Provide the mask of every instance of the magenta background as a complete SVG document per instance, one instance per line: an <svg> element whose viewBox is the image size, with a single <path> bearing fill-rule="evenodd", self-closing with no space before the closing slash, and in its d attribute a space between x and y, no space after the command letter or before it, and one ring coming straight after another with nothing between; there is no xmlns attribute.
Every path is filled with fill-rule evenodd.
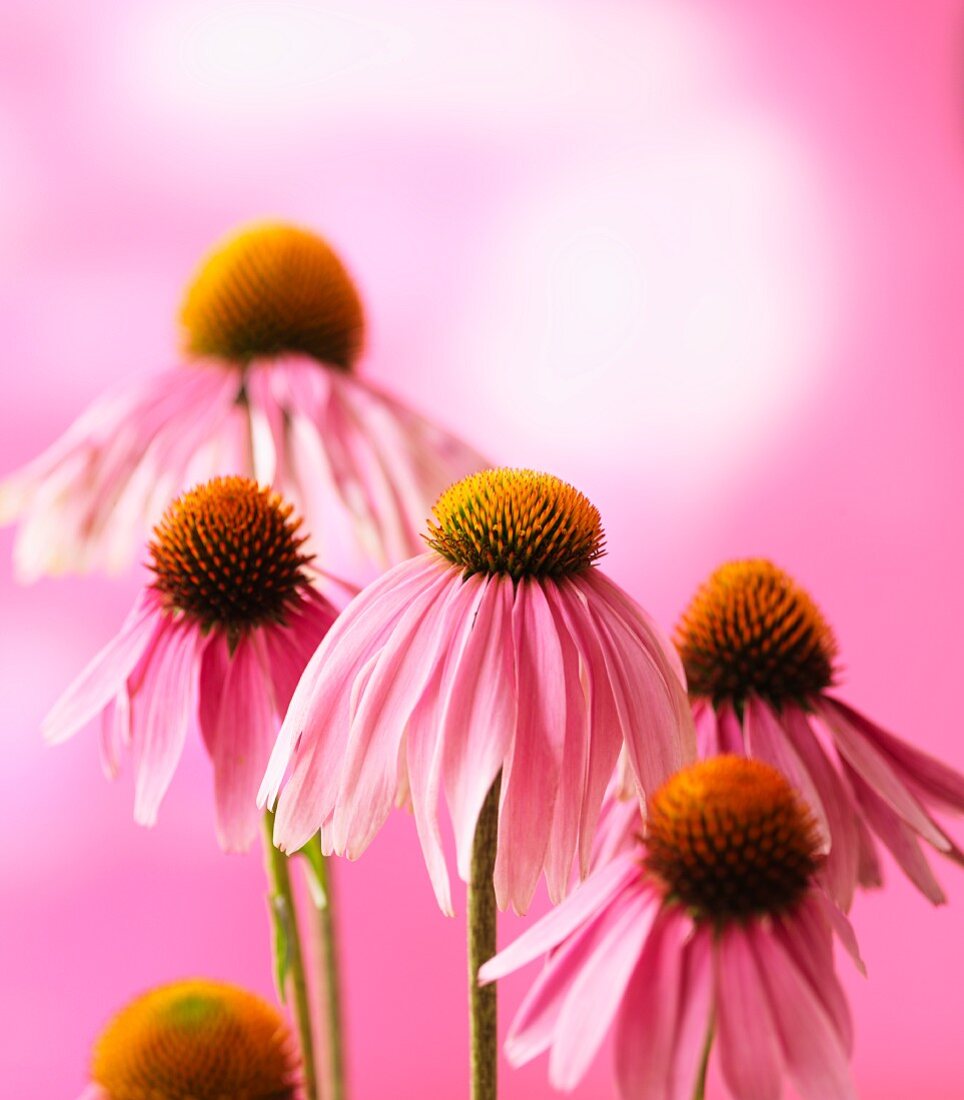
<svg viewBox="0 0 964 1100"><path fill-rule="evenodd" d="M515 3L372 2L332 5L214 0L87 4L5 1L0 16L0 319L3 339L0 470L30 458L107 384L173 362L177 296L200 251L235 222L267 214L299 219L329 233L361 278L373 326L365 371L437 414L500 459L546 467L576 482L601 506L610 536L607 569L670 626L697 580L728 555L769 554L809 585L838 630L846 662L845 696L897 731L964 768L960 703L964 536L961 508L964 227L961 101L963 7L955 3ZM55 1100L80 1092L88 1046L104 1018L132 994L158 981L202 972L270 991L260 859L223 857L215 847L206 758L192 744L153 832L132 826L130 781L104 782L92 735L51 751L40 746L38 723L63 686L122 620L137 578L13 584L8 530L0 534L0 701L4 747L0 908L0 1093ZM358 865L339 865L353 1078L357 1100L453 1097L466 1092L462 924L437 913L408 819L398 815ZM855 918L872 980L841 964L857 1022L856 1072L863 1098L951 1100L964 1094L960 1049L964 999L964 885L959 868L940 865L952 905L936 912L891 872L885 892L858 903ZM543 1062L503 1076L505 1098L549 1097ZM611 1096L605 1056L575 1096ZM525 975L505 983L505 1019L529 982ZM523 925L506 917L504 939Z"/></svg>

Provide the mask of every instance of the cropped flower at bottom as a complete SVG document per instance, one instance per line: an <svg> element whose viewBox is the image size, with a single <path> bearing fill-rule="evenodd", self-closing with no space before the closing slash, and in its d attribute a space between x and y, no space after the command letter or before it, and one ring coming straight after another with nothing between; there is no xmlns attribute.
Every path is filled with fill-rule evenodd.
<svg viewBox="0 0 964 1100"><path fill-rule="evenodd" d="M692 1100L708 1042L733 1100L779 1100L783 1077L789 1077L803 1100L854 1100L848 1062L852 1036L849 1012L833 966L834 933L856 958L856 945L848 923L813 881L818 862L814 821L782 776L765 763L724 756L692 766L672 778L651 798L646 840L600 867L565 901L480 970L482 981L496 980L548 952L546 964L515 1019L505 1048L511 1062L521 1065L549 1049L551 1083L566 1090L578 1084L611 1027L615 1032L616 1077L623 1100Z"/></svg>
<svg viewBox="0 0 964 1100"><path fill-rule="evenodd" d="M106 1027L94 1047L91 1070L92 1082L80 1100L228 1100L294 1100L299 1094L297 1057L288 1028L278 1011L251 992L223 983L197 979L172 983L142 995L123 1008Z"/></svg>
<svg viewBox="0 0 964 1100"><path fill-rule="evenodd" d="M154 823L190 730L198 727L213 763L218 837L223 849L247 849L259 830L256 794L281 717L307 661L337 615L334 607L311 586L291 510L276 494L242 478L224 478L196 488L172 503L150 546L155 582L143 591L117 637L92 662L50 712L43 726L47 741L58 743L100 716L103 764L110 778L117 774L122 749L132 751L135 777L134 819L147 826Z"/></svg>

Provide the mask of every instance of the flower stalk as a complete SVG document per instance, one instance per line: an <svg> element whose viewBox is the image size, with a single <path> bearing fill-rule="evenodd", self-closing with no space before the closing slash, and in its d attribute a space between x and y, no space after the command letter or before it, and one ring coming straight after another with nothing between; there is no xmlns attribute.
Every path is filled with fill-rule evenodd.
<svg viewBox="0 0 964 1100"><path fill-rule="evenodd" d="M273 939L274 971L278 994L283 1002L288 1003L288 992L290 987L290 1004L301 1049L305 1100L318 1100L316 1065L307 977L289 868L289 857L274 846L273 839L274 814L268 810L264 816L264 829L266 868L270 888L269 901L274 935Z"/></svg>
<svg viewBox="0 0 964 1100"><path fill-rule="evenodd" d="M496 779L487 796L477 822L473 846L470 879L468 887L468 940L471 1100L494 1100L497 1096L497 991L495 985L480 986L478 976L479 968L495 955L497 949L496 900L493 879L497 849L499 801L501 782L501 774Z"/></svg>

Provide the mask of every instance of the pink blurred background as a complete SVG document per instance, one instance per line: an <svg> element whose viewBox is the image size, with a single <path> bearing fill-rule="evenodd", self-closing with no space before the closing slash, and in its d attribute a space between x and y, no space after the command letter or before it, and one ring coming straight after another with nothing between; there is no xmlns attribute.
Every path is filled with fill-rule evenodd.
<svg viewBox="0 0 964 1100"><path fill-rule="evenodd" d="M0 15L0 308L5 396L0 406L0 472L34 456L106 385L174 362L178 296L201 251L236 222L268 214L301 221L330 235L361 279L372 327L364 369L507 463L543 466L577 483L601 507L610 537L606 568L670 626L702 575L727 556L769 554L809 586L837 629L847 665L844 696L907 737L964 768L960 708L963 530L961 510L964 224L961 101L963 6L948 2L705 3L370 0L341 5L245 0L70 4L58 0L7 0ZM3 877L0 889L0 1093L48 1100L72 1097L82 1088L89 1044L107 1015L146 985L202 973L271 993L260 856L224 857L215 847L208 761L191 745L153 832L132 825L130 781L104 782L93 736L44 750L37 727L58 692L120 624L138 579L48 581L23 589L10 578L10 531L0 533L0 711L4 720ZM398 815L359 864L338 864L355 1100L455 1097L466 1093L462 922L437 913L408 818ZM863 1098L957 1100L964 1094L964 879L959 868L939 866L952 904L934 911L891 871L885 891L858 903L855 918L871 976L866 982L840 961L857 1022L856 1072ZM503 1076L505 1098L550 1097L544 1062ZM606 1054L575 1096L612 1096ZM520 975L505 984L505 1022L530 980ZM524 925L507 916L503 940Z"/></svg>

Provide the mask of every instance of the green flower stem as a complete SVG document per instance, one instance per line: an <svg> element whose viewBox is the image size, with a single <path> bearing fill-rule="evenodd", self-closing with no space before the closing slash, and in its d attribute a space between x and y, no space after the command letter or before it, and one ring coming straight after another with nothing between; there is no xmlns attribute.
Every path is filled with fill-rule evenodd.
<svg viewBox="0 0 964 1100"><path fill-rule="evenodd" d="M275 847L273 841L274 814L267 810L264 817L264 829L266 869L270 887L269 901L274 929L275 976L279 995L283 1001L287 1001L286 990L290 985L291 1005L301 1050L305 1100L318 1100L312 1024L307 980L289 868L289 857Z"/></svg>
<svg viewBox="0 0 964 1100"><path fill-rule="evenodd" d="M319 979L319 993L322 1004L323 1028L327 1043L328 1067L328 1083L327 1100L342 1100L346 1097L344 1042L341 1005L339 956L334 904L333 884L328 861L321 850L320 837L317 833L308 844L306 855L317 880L320 896L316 905L315 933L320 967Z"/></svg>
<svg viewBox="0 0 964 1100"><path fill-rule="evenodd" d="M478 969L496 953L496 903L493 879L497 848L498 815L501 780L499 775L488 793L477 823L473 845L470 880L468 887L468 959L469 985L471 1100L494 1100L497 1096L497 995L495 983L481 988L478 982Z"/></svg>
<svg viewBox="0 0 964 1100"><path fill-rule="evenodd" d="M700 1065L693 1100L705 1100L708 1067L714 1032L714 1027L712 1023L709 1027Z"/></svg>

